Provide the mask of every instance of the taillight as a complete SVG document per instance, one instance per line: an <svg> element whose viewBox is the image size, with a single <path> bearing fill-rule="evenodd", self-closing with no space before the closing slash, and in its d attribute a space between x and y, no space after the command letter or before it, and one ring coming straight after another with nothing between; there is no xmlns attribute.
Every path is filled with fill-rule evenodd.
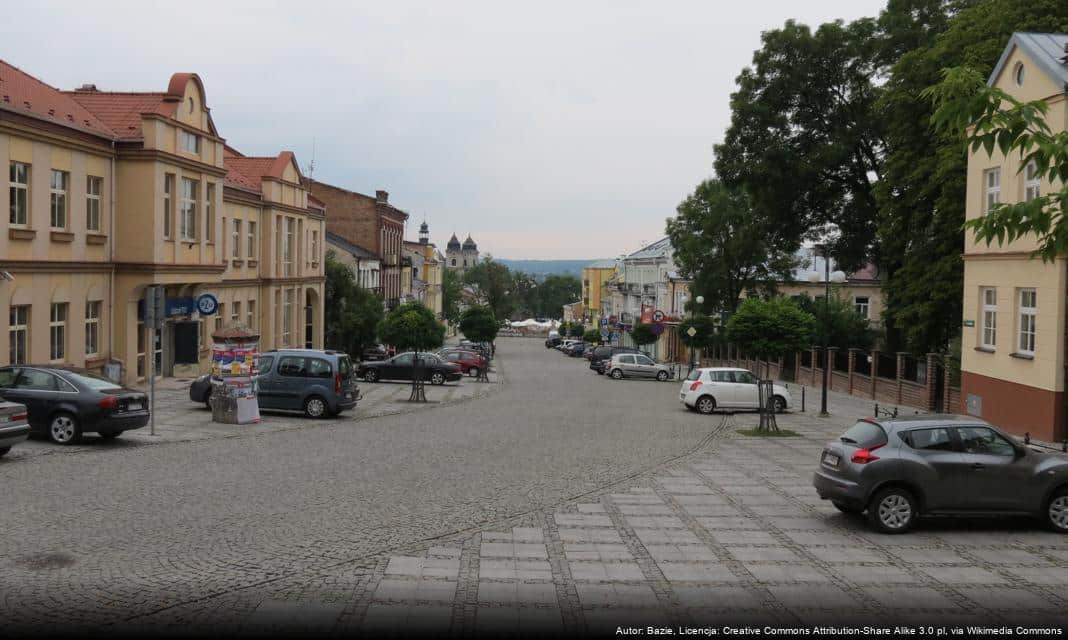
<svg viewBox="0 0 1068 640"><path fill-rule="evenodd" d="M20 414L16 414L11 416L11 420L14 421L28 420L28 414L26 413L22 413Z"/></svg>
<svg viewBox="0 0 1068 640"><path fill-rule="evenodd" d="M118 405L118 398L115 396L106 396L100 400L98 404L101 409L115 409Z"/></svg>
<svg viewBox="0 0 1068 640"><path fill-rule="evenodd" d="M691 384L689 391L693 392L691 391L695 391L700 387L704 384L700 381L696 381Z"/></svg>
<svg viewBox="0 0 1068 640"><path fill-rule="evenodd" d="M859 464L865 464L879 459L880 458L872 453L875 450L883 446L882 444L867 448L863 448L856 451L851 458L851 462Z"/></svg>
<svg viewBox="0 0 1068 640"><path fill-rule="evenodd" d="M335 374L335 393L341 393L342 387L342 377L339 372Z"/></svg>

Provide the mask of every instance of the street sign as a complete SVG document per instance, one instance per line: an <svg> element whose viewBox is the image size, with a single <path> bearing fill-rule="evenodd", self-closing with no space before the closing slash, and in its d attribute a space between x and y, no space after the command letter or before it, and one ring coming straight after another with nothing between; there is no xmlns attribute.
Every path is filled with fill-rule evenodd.
<svg viewBox="0 0 1068 640"><path fill-rule="evenodd" d="M145 290L144 313L144 321L146 326L156 329L162 328L166 316L165 309L165 288L161 286L154 286L147 286Z"/></svg>
<svg viewBox="0 0 1068 640"><path fill-rule="evenodd" d="M607 341L611 335L609 330L607 328L603 328L602 330L601 328L600 334L602 341Z"/></svg>
<svg viewBox="0 0 1068 640"><path fill-rule="evenodd" d="M608 318L601 318L600 322L600 326L604 327L608 326L609 323Z"/></svg>
<svg viewBox="0 0 1068 640"><path fill-rule="evenodd" d="M964 320L963 322L963 326L966 327L974 327L975 325L975 321L973 320Z"/></svg>
<svg viewBox="0 0 1068 640"><path fill-rule="evenodd" d="M697 330L692 326L691 325L686 332L689 337L692 338L697 335Z"/></svg>
<svg viewBox="0 0 1068 640"><path fill-rule="evenodd" d="M183 296L166 299L166 317L188 315L192 313L195 309L195 302L194 298L187 296Z"/></svg>
<svg viewBox="0 0 1068 640"><path fill-rule="evenodd" d="M198 297L196 301L196 308L201 315L213 315L217 310L219 305L217 299L212 294L206 293Z"/></svg>
<svg viewBox="0 0 1068 640"><path fill-rule="evenodd" d="M662 322L665 319L666 315L663 311L659 310L655 310L652 315L653 322L658 323Z"/></svg>

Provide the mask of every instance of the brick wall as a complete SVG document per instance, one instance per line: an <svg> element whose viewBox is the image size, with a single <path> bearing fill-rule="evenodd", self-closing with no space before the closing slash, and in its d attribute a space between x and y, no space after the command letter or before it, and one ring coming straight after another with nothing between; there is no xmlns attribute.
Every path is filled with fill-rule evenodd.
<svg viewBox="0 0 1068 640"><path fill-rule="evenodd" d="M382 255L380 244L379 224L375 198L315 181L309 181L312 194L326 204L327 220L327 231L336 234L349 241L365 248L377 254Z"/></svg>

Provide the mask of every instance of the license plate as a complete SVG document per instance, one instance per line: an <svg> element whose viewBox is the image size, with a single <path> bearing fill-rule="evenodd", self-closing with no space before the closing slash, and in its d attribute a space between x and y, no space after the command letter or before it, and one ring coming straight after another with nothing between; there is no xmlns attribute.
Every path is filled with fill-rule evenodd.
<svg viewBox="0 0 1068 640"><path fill-rule="evenodd" d="M831 467L837 468L840 460L840 456L828 452L823 454L823 463Z"/></svg>
<svg viewBox="0 0 1068 640"><path fill-rule="evenodd" d="M352 394L350 393L346 393L345 396L346 399L350 399L352 398Z"/></svg>
<svg viewBox="0 0 1068 640"><path fill-rule="evenodd" d="M142 410L143 406L141 403L129 403L127 406L127 410L130 411L137 411Z"/></svg>

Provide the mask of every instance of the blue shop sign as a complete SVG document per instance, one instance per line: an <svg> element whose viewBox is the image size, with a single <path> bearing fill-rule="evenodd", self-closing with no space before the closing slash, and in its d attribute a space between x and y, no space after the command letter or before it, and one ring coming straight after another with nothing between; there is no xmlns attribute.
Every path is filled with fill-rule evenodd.
<svg viewBox="0 0 1068 640"><path fill-rule="evenodd" d="M186 315L192 314L195 310L195 301L193 297L173 297L165 299L165 313L167 317Z"/></svg>

